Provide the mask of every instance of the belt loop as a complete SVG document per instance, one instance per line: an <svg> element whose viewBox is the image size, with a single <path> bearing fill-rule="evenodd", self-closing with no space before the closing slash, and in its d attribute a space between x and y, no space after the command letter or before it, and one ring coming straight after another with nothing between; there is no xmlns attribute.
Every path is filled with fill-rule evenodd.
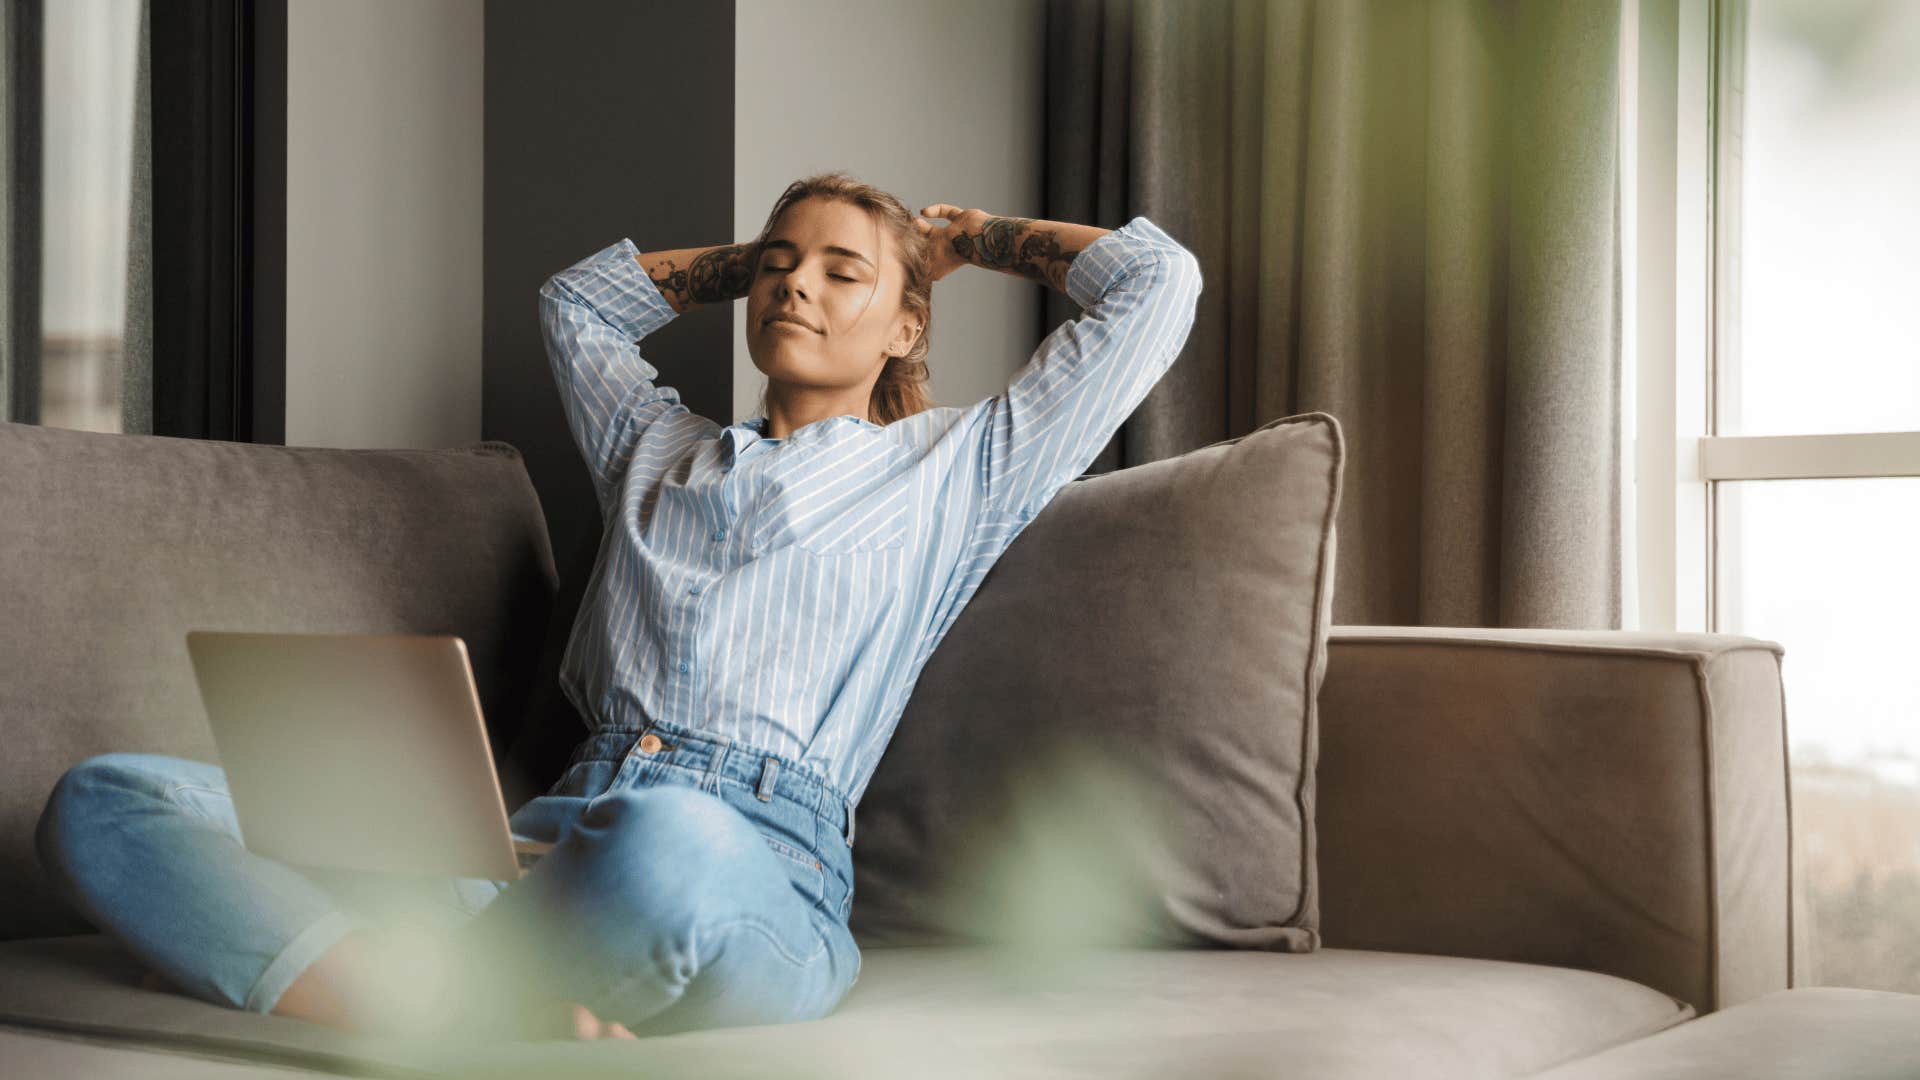
<svg viewBox="0 0 1920 1080"><path fill-rule="evenodd" d="M722 767L731 748L732 737L725 735L713 736L716 746L701 784L703 789L714 793L718 793L718 780Z"/></svg>
<svg viewBox="0 0 1920 1080"><path fill-rule="evenodd" d="M779 762L776 757L769 755L764 758L763 765L756 791L756 795L759 800L770 803L775 781L779 772Z"/></svg>
<svg viewBox="0 0 1920 1080"><path fill-rule="evenodd" d="M846 826L844 832L845 841L850 848L854 842L855 830L855 823L854 806L851 800L846 798L843 802L846 818Z"/></svg>

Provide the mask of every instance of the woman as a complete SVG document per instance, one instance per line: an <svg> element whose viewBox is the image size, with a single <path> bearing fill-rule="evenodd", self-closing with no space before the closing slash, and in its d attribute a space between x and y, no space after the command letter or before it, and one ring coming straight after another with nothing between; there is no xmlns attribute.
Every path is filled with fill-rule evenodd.
<svg viewBox="0 0 1920 1080"><path fill-rule="evenodd" d="M591 473L606 531L562 664L561 685L592 728L556 785L512 814L515 835L556 844L520 881L439 881L459 902L439 935L388 925L350 902L344 875L307 874L244 851L218 767L156 755L106 754L75 765L54 789L37 832L42 861L80 909L168 980L207 1000L361 1031L600 1037L808 1019L831 1013L857 978L861 956L849 931L855 808L922 666L998 555L1060 488L1084 470L1180 352L1202 283L1195 258L1143 216L1114 231L933 204L916 217L891 195L835 172L791 184L751 243L642 253L625 239L557 274L541 289L541 323L569 428ZM924 393L933 283L969 263L1060 288L1087 310L1050 333L1003 393L964 409L932 406ZM688 308L743 298L751 359L768 380L762 413L726 428L688 411L635 344Z"/></svg>

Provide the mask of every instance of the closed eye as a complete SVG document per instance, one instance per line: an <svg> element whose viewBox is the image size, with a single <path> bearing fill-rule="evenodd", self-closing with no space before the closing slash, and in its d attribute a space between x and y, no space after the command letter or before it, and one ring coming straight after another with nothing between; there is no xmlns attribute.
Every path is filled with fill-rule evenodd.
<svg viewBox="0 0 1920 1080"><path fill-rule="evenodd" d="M838 280L853 282L857 279L842 275L830 274L829 277ZM769 273L784 272L791 268L779 267L769 267L764 269Z"/></svg>

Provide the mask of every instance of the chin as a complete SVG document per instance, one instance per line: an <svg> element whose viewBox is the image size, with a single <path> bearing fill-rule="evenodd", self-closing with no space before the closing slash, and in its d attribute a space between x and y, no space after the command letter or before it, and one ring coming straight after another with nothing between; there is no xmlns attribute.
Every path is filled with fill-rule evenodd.
<svg viewBox="0 0 1920 1080"><path fill-rule="evenodd" d="M783 359L788 353L779 347L779 342L749 342L749 353L756 366L764 370L772 366L790 366L791 361Z"/></svg>
<svg viewBox="0 0 1920 1080"><path fill-rule="evenodd" d="M817 361L805 360L789 355L772 344L759 348L750 347L749 352L754 366L764 375L802 381L815 372L810 370L817 366Z"/></svg>

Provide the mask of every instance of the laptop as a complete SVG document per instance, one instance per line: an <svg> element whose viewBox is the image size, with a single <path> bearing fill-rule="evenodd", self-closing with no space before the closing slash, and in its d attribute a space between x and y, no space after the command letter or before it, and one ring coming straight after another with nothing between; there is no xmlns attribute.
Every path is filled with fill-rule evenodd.
<svg viewBox="0 0 1920 1080"><path fill-rule="evenodd" d="M517 880L552 844L515 839L497 777L466 644L458 636L217 632L197 629L186 634L188 651L247 849L290 865L398 874Z"/></svg>

